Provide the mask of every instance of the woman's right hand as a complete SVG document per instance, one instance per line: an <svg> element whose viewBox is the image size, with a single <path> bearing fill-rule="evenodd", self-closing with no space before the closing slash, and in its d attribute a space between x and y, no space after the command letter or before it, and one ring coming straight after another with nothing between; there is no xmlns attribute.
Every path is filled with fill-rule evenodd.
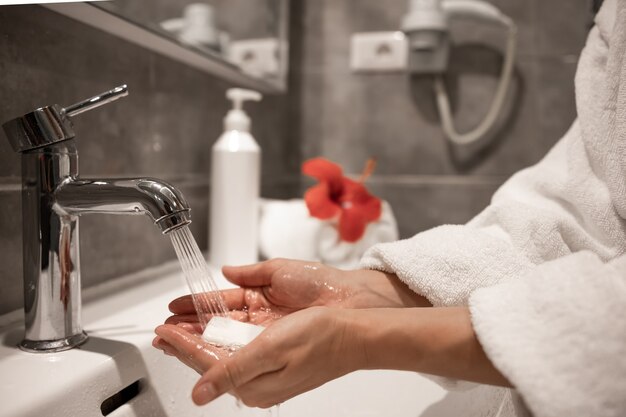
<svg viewBox="0 0 626 417"><path fill-rule="evenodd" d="M372 270L345 271L314 262L279 259L274 259L248 266L232 267L223 267L223 273L227 279L242 288L221 291L232 317L241 321L248 321L255 324L268 324L285 315L308 307L319 306L346 308L369 308L418 307L431 305L426 299L412 291L394 275ZM184 296L171 302L169 308L174 315L165 322L175 324L181 322L197 322L195 310L190 296Z"/></svg>

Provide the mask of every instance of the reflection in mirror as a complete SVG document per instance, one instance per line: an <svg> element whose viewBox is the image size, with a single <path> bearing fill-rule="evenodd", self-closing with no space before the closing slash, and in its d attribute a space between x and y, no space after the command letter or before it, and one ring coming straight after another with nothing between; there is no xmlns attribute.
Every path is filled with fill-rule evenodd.
<svg viewBox="0 0 626 417"><path fill-rule="evenodd" d="M108 2L91 3L95 6L115 14L162 36L175 40L185 47L216 59L222 59L236 66L249 75L284 86L286 71L287 49L286 29L287 25L287 0L115 0Z"/></svg>

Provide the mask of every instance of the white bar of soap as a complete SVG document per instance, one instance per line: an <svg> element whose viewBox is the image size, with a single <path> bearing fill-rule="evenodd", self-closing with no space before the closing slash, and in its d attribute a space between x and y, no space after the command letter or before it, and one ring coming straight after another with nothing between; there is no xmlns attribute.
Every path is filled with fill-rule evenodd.
<svg viewBox="0 0 626 417"><path fill-rule="evenodd" d="M264 327L242 322L225 317L213 316L205 328L202 336L205 341L219 346L230 347L242 347L249 343L265 329Z"/></svg>

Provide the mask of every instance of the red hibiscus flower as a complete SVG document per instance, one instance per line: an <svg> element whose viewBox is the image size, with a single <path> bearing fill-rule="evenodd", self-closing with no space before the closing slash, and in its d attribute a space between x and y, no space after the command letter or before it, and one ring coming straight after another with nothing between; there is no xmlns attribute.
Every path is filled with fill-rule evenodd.
<svg viewBox="0 0 626 417"><path fill-rule="evenodd" d="M341 167L325 158L314 158L303 163L302 168L303 174L316 178L320 182L306 191L304 198L311 216L324 220L338 218L338 230L340 239L352 243L358 241L363 235L368 223L378 220L381 214L381 201L367 191L363 183L373 170L375 163L373 159L369 160L362 176L358 182L343 176Z"/></svg>

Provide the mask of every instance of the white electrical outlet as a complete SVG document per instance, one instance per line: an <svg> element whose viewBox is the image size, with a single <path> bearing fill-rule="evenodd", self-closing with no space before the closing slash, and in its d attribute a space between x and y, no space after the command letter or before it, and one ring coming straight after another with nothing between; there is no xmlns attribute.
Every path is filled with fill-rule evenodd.
<svg viewBox="0 0 626 417"><path fill-rule="evenodd" d="M408 47L406 38L403 32L396 31L392 32L376 32L356 33L352 35L351 42L351 49L350 64L352 71L359 72L388 72L403 71L407 68L408 52Z"/></svg>

